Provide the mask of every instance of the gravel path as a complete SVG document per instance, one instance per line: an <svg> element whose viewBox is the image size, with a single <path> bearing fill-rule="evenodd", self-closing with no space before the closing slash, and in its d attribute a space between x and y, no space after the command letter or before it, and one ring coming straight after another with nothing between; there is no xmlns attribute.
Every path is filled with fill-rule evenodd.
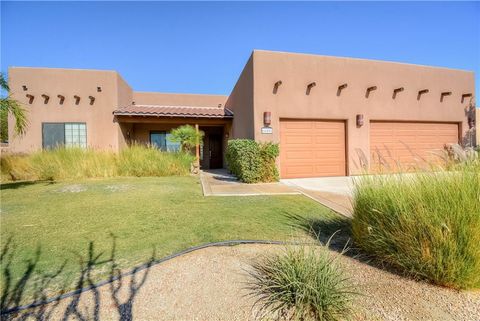
<svg viewBox="0 0 480 321"><path fill-rule="evenodd" d="M140 285L144 272L139 272L134 279L124 278L121 289L113 295L112 288L108 285L98 288L96 293L91 291L83 294L78 300L65 299L56 306L50 305L45 312L53 311L50 320L62 320L66 311L71 311L68 320L84 319L89 320L216 320L253 320L255 312L252 308L254 300L246 295L245 284L249 263L263 254L282 250L282 246L268 245L241 245L239 246L209 248L194 252L151 268L144 284ZM421 282L415 282L376 268L348 257L342 256L340 261L352 279L359 292L364 293L355 302L355 320L403 320L480 321L480 292L459 292L434 286ZM94 308L94 302L98 302L98 309Z"/></svg>

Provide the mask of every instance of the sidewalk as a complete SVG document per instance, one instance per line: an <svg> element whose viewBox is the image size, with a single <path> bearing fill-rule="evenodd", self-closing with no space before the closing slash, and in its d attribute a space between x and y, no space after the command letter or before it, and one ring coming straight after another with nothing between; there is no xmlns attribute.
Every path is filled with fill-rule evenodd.
<svg viewBox="0 0 480 321"><path fill-rule="evenodd" d="M301 194L301 192L291 187L278 182L274 183L246 184L239 181L225 169L218 169L214 170L200 171L200 178L204 196L245 196L268 195L296 195Z"/></svg>

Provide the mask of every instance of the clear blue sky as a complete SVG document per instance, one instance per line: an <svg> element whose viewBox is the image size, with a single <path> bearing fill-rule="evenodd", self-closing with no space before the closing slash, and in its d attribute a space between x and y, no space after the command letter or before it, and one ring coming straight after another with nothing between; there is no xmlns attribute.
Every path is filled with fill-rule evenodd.
<svg viewBox="0 0 480 321"><path fill-rule="evenodd" d="M31 66L106 69L117 70L135 90L196 93L229 94L252 50L261 49L386 60L463 69L476 71L477 97L480 80L480 3L410 2L395 3L355 2L334 3L248 2L239 3L225 2L139 2L1 2L1 70L6 71L8 66Z"/></svg>

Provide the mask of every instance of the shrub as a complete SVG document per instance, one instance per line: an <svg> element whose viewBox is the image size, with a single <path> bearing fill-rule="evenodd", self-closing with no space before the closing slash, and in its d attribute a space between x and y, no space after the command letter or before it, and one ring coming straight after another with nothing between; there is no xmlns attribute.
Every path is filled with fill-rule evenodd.
<svg viewBox="0 0 480 321"><path fill-rule="evenodd" d="M2 176L2 181L7 180L61 180L91 178L123 176L156 176L187 175L190 171L190 166L193 160L192 156L182 152L176 153L163 152L155 148L138 145L134 145L123 150L118 154L111 152L77 148L60 148L41 151L28 155L1 155L0 161Z"/></svg>
<svg viewBox="0 0 480 321"><path fill-rule="evenodd" d="M431 280L435 284L462 289L480 287L480 161L475 161L456 165L451 172L443 171L398 175L364 177L357 180L354 204L354 215L352 225L353 238L357 245L380 260L397 267L412 275Z"/></svg>
<svg viewBox="0 0 480 321"><path fill-rule="evenodd" d="M251 278L249 282L250 295L258 299L257 304L260 308L260 313L263 317L268 314L276 319L311 320L323 320L327 321L348 319L351 312L351 301L354 294L349 281L333 256L323 246L316 250L312 247L307 248L302 247L298 248L287 248L284 253L265 257L252 265Z"/></svg>
<svg viewBox="0 0 480 321"><path fill-rule="evenodd" d="M246 183L267 182L278 181L278 171L275 164L275 160L279 153L278 145L273 143L259 143L255 141L247 139L237 139L229 141L226 151L226 158L229 169L235 175L242 181Z"/></svg>

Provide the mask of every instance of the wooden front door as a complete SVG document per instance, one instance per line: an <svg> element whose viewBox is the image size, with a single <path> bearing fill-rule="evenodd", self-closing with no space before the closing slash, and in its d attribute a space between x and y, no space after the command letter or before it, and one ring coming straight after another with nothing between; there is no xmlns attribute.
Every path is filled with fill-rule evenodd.
<svg viewBox="0 0 480 321"><path fill-rule="evenodd" d="M224 167L223 166L222 143L222 135L218 134L210 134L209 137L209 164L211 169L220 168Z"/></svg>

